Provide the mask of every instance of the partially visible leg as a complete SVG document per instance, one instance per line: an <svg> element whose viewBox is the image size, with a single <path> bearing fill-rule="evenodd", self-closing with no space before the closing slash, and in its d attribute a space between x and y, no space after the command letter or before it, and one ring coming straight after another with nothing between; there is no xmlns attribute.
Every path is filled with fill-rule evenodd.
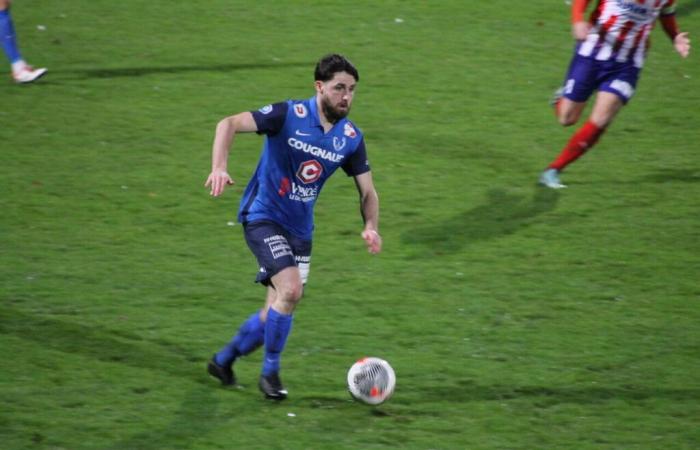
<svg viewBox="0 0 700 450"><path fill-rule="evenodd" d="M12 67L12 75L14 80L18 83L30 83L42 77L48 70L44 68L35 69L30 66L22 59L17 43L16 34L10 13L10 0L0 0L0 43Z"/></svg>
<svg viewBox="0 0 700 450"><path fill-rule="evenodd" d="M286 398L287 394L279 378L280 364L280 358L290 332L293 318L292 314L301 297L303 290L302 281L298 267L294 266L284 269L272 277L272 282L275 287L275 296L267 313L267 319L265 323L265 352L259 387L268 398L280 400Z"/></svg>
<svg viewBox="0 0 700 450"><path fill-rule="evenodd" d="M591 115L584 125L577 130L555 160L548 166L548 170L543 173L540 182L546 186L554 188L563 187L565 186L558 181L558 173L579 158L595 145L608 126L612 121L616 115L624 105L623 100L617 95L610 92L603 91L598 93Z"/></svg>
<svg viewBox="0 0 700 450"><path fill-rule="evenodd" d="M559 122L562 126L568 127L577 123L585 107L587 102L579 102L573 101L565 97L562 97L556 102L555 107L556 115Z"/></svg>
<svg viewBox="0 0 700 450"><path fill-rule="evenodd" d="M574 54L567 73L563 87L558 90L553 104L558 122L563 126L570 126L578 122L590 96L596 88L597 72L597 65L594 60ZM559 179L560 168L558 168L562 155L560 154L558 158L547 167L540 175L539 183L550 188L557 189L565 187Z"/></svg>
<svg viewBox="0 0 700 450"><path fill-rule="evenodd" d="M598 128L606 129L612 122L615 117L625 104L622 98L616 94L606 91L602 91L598 93L593 109L589 118L589 122L594 123Z"/></svg>
<svg viewBox="0 0 700 450"><path fill-rule="evenodd" d="M574 54L570 63L563 86L557 90L551 103L554 108L557 119L562 126L570 126L578 122L590 96L595 91L596 68L596 64L593 60Z"/></svg>
<svg viewBox="0 0 700 450"><path fill-rule="evenodd" d="M271 278L276 294L267 313L267 319L265 325L265 356L262 371L263 375L268 375L279 370L280 355L283 350L292 325L292 314L302 294L302 284L299 270L296 266L286 268Z"/></svg>
<svg viewBox="0 0 700 450"><path fill-rule="evenodd" d="M265 307L251 315L241 326L236 334L227 345L214 355L208 369L210 373L221 380L224 385L236 384L235 375L231 366L237 358L248 355L264 344L265 321L267 316L267 312L272 302L276 297L275 289L271 286L267 286Z"/></svg>
<svg viewBox="0 0 700 450"><path fill-rule="evenodd" d="M277 296L275 288L271 284L267 289L267 293L266 298L265 305L260 312L261 321L264 322L266 321L269 308L271 307Z"/></svg>
<svg viewBox="0 0 700 450"><path fill-rule="evenodd" d="M620 97L610 92L599 92L596 99L591 115L584 125L574 134L560 154L548 167L561 171L580 157L593 146L596 144L600 137L624 104Z"/></svg>
<svg viewBox="0 0 700 450"><path fill-rule="evenodd" d="M248 355L262 345L264 340L264 323L261 318L261 311L258 311L253 314L242 324L237 333L228 344L219 351L215 356L216 363L221 366L229 366L234 363L237 358Z"/></svg>
<svg viewBox="0 0 700 450"><path fill-rule="evenodd" d="M15 31L10 12L10 4L9 0L0 0L0 40L4 51L11 64L14 64L22 60L17 44Z"/></svg>

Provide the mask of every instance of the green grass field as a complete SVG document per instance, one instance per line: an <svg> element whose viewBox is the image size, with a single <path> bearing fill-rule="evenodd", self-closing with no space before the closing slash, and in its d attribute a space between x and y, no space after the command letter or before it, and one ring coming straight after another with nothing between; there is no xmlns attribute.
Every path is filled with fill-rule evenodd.
<svg viewBox="0 0 700 450"><path fill-rule="evenodd" d="M550 191L536 186L537 176L574 131L557 126L547 100L563 77L572 50L568 6L562 1L360 1L349 4L327 1L58 1L17 0L12 12L23 53L30 62L50 68L46 78L28 87L0 81L0 449L700 449L700 132L700 52L681 61L659 27L636 96L600 142L565 174L566 191ZM285 99L311 97L314 62L327 52L343 52L359 67L361 79L351 118L364 130L380 200L384 253L373 257L365 251L355 187L341 172L330 181L319 201L311 278L283 358L283 376L291 397L281 404L265 401L257 390L260 352L236 364L241 388L223 389L204 372L207 360L262 302L263 290L252 282L257 267L234 220L241 190L256 165L262 140L254 135L238 137L229 167L239 186L212 200L205 188L215 124L221 117ZM397 371L397 391L389 403L373 408L352 401L344 388L346 369L365 354L386 358ZM679 0L678 21L697 40L700 35L700 1Z"/></svg>

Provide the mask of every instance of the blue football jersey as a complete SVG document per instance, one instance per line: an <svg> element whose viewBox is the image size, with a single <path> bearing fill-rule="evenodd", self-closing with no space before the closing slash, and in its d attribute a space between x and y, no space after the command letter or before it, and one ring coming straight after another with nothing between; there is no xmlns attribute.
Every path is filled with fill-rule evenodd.
<svg viewBox="0 0 700 450"><path fill-rule="evenodd" d="M255 172L247 186L241 201L237 221L244 223L260 220L271 220L281 225L291 233L303 239L311 239L314 226L313 219L313 207L325 182L340 166L351 177L370 171L362 132L346 118L339 121L326 134L321 126L315 96L306 100L294 100L268 105L252 113L260 134L266 135L261 157Z"/></svg>

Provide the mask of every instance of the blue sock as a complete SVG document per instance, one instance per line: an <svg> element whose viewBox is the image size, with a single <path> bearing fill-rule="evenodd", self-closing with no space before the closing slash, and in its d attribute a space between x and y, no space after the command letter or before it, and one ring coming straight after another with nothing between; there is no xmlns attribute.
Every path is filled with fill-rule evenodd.
<svg viewBox="0 0 700 450"><path fill-rule="evenodd" d="M245 321L229 344L228 344L216 354L215 359L216 363L221 366L227 366L231 364L240 356L244 356L252 352L263 344L264 340L264 332L265 326L260 319L259 312L256 312Z"/></svg>
<svg viewBox="0 0 700 450"><path fill-rule="evenodd" d="M269 308L267 319L265 326L265 353L263 361L262 374L267 375L280 370L280 357L291 329L293 316L280 313L271 308Z"/></svg>
<svg viewBox="0 0 700 450"><path fill-rule="evenodd" d="M10 63L14 63L22 59L18 47L17 48L16 36L12 20L8 9L0 11L0 43L10 62Z"/></svg>

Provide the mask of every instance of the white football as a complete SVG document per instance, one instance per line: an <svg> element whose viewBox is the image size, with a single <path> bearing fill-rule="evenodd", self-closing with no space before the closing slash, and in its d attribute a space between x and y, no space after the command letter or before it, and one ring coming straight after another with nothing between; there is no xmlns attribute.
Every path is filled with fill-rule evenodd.
<svg viewBox="0 0 700 450"><path fill-rule="evenodd" d="M394 391L396 379L394 370L387 361L374 357L366 357L357 361L349 370L347 376L348 389L351 395L358 400L371 405L378 405L390 398Z"/></svg>

